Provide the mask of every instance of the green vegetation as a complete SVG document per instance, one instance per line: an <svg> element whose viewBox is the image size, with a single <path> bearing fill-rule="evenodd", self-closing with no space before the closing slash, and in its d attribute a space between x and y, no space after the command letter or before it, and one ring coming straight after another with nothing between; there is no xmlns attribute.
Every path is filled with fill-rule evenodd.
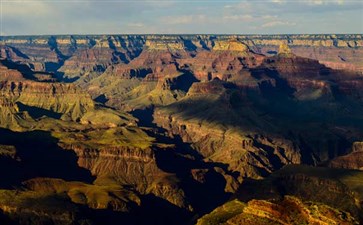
<svg viewBox="0 0 363 225"><path fill-rule="evenodd" d="M54 137L58 138L62 144L73 146L78 146L86 148L97 149L102 149L122 147L135 147L143 149L151 147L154 140L155 139L150 137L143 131L137 127L117 127L113 128L109 128L88 130L79 130L74 132L70 131L68 132L56 131L52 133Z"/></svg>
<svg viewBox="0 0 363 225"><path fill-rule="evenodd" d="M305 202L313 202L316 204L320 203L340 211L349 212L357 221L362 220L363 213L361 204L362 200L363 175L362 171L316 167L300 165L288 165L263 180L248 182L241 185L239 192L236 196L244 201L252 199L268 199L266 200L280 199L287 195L295 196ZM248 199L247 196L245 193L248 193Z"/></svg>
<svg viewBox="0 0 363 225"><path fill-rule="evenodd" d="M223 224L235 216L242 213L244 208L246 204L238 200L232 200L217 208L210 213L202 217L202 218L198 220L197 225L216 225Z"/></svg>
<svg viewBox="0 0 363 225"><path fill-rule="evenodd" d="M40 192L28 191L4 190L0 190L0 209L9 224L39 225L48 224L86 224L90 224L87 220L83 218L77 205L71 202L65 194L49 194Z"/></svg>
<svg viewBox="0 0 363 225"><path fill-rule="evenodd" d="M131 125L135 124L134 120L135 120L132 116L125 113L121 113L114 110L109 109L105 108L99 108L101 109L94 110L87 112L81 117L80 122L83 124L88 124L104 126L115 127L123 125Z"/></svg>
<svg viewBox="0 0 363 225"><path fill-rule="evenodd" d="M140 204L140 198L133 192L119 185L113 185L107 186L86 184L81 182L68 182L59 179L43 178L38 178L24 182L25 189L19 190L0 190L0 211L8 218L16 223L33 225L54 224L71 224L80 225L93 224L87 216L89 210L85 210L85 205L91 209L100 210L110 209L113 211L124 212L128 212L136 206Z"/></svg>
<svg viewBox="0 0 363 225"><path fill-rule="evenodd" d="M309 202L303 203L300 199L293 196L286 196L281 200L275 200L271 201L261 200L252 200L247 203L248 204L235 200L228 202L198 220L197 225L218 225L227 224L236 225L240 224L247 225L264 225L268 224L273 225L278 224L305 225L312 224L333 224L356 225L359 223L350 214L333 208L323 204Z"/></svg>
<svg viewBox="0 0 363 225"><path fill-rule="evenodd" d="M35 192L50 195L59 195L66 194L71 201L71 202L84 205L87 205L91 208L100 209L104 209L111 208L117 211L127 211L130 209L128 203L132 202L135 204L140 205L140 200L138 196L133 192L129 190L124 188L118 184L109 182L108 184L98 185L100 184L87 184L80 182L67 182L60 179L38 178L27 181L24 183L27 188L29 188L31 193Z"/></svg>
<svg viewBox="0 0 363 225"><path fill-rule="evenodd" d="M14 158L16 155L16 148L14 146L8 145L1 145L0 143L0 157L2 156Z"/></svg>
<svg viewBox="0 0 363 225"><path fill-rule="evenodd" d="M277 177L275 178L296 174L301 174L312 177L316 177L321 179L335 181L343 184L352 191L358 195L356 196L363 200L363 171L356 170L338 169L332 168L316 167L300 165L288 165L283 168L272 175L272 177Z"/></svg>
<svg viewBox="0 0 363 225"><path fill-rule="evenodd" d="M197 39L186 36L175 37L169 36L124 36L82 37L81 41L72 37L57 42L57 37L29 38L18 43L9 42L2 46L6 61L16 61L9 74L6 64L0 68L4 75L0 90L0 122L1 132L0 153L3 181L0 185L14 190L0 190L0 214L4 213L23 224L55 224L54 220L76 225L79 215L91 215L94 211L101 219L96 224L108 224L103 220L110 215L110 220L122 221L122 211L135 218L133 207L137 207L136 214L142 212L146 220L155 215L175 217L170 221L182 223L177 216L188 214L187 219L223 203L236 191L235 200L227 202L199 220L198 224L311 224L317 221L329 224L355 224L354 218L363 221L363 174L357 171L297 166L288 166L274 173L286 164L303 163L314 165L348 152L352 142L362 139L362 78L353 72L334 71L319 63L325 61L338 62L350 67L356 65L352 50L360 52L357 42L343 42L331 36L309 38L293 36L267 38L267 43L260 39L256 42L248 37L237 37L199 35ZM281 45L278 55L268 58L251 50L263 51L287 38L296 44L293 49L309 54L306 44L322 47L314 53L318 61L295 56L286 44ZM73 78L58 82L48 73L34 73L27 65L55 72L65 72L64 77ZM127 113L115 109L132 112L146 120L139 123L149 127L137 128L137 120ZM18 67L27 69L31 76L25 76ZM334 49L340 43L338 58Z"/></svg>
<svg viewBox="0 0 363 225"><path fill-rule="evenodd" d="M27 208L30 210L35 211L41 210L48 211L60 212L69 211L76 211L76 206L67 200L67 196L63 194L56 195L42 192L30 191L3 190L0 190L0 205L3 211L9 210L9 213L11 213L12 209L15 210L19 209L19 210Z"/></svg>

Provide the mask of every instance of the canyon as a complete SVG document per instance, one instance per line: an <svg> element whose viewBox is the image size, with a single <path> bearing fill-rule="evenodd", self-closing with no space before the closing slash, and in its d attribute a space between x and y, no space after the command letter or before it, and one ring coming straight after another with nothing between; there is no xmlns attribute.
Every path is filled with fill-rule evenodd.
<svg viewBox="0 0 363 225"><path fill-rule="evenodd" d="M109 35L7 36L0 38L0 220L7 224L112 224L119 220L129 224L291 224L358 224L363 222L362 144L363 136L363 38L361 34L327 35ZM316 191L323 185L325 192Z"/></svg>

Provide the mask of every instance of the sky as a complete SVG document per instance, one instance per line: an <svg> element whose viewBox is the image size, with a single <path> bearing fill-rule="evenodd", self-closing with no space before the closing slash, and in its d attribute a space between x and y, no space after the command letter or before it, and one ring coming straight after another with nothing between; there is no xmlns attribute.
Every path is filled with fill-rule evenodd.
<svg viewBox="0 0 363 225"><path fill-rule="evenodd" d="M1 25L0 30L0 35L41 35L72 34L307 34L330 33L363 33L363 0L224 0L103 0L0 0Z"/></svg>

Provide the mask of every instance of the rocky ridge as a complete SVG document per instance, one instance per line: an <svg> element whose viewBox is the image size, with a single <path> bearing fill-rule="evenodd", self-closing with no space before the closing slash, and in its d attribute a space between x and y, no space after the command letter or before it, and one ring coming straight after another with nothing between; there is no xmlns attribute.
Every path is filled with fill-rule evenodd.
<svg viewBox="0 0 363 225"><path fill-rule="evenodd" d="M269 180L268 176L289 164L329 165L346 168L360 168L358 161L343 159L348 152L359 153L359 142L362 138L361 121L362 103L362 76L359 68L360 58L356 55L361 49L359 35L289 35L285 36L151 35L105 35L98 36L4 37L1 49L1 126L9 129L0 130L4 134L0 144L4 150L0 157L1 164L19 172L18 162L25 165L28 172L25 177L19 175L8 179L11 184L0 183L4 188L16 184L26 188L20 195L41 192L44 188L52 199L62 192L61 201L79 204L99 216L102 209L109 213L120 211L127 212L126 217L132 221L138 211L149 212L153 221L158 221L161 215L151 209L157 203L172 216L166 223L185 223L194 216L199 216L222 204L232 195L248 189L249 180ZM294 174L271 179L285 186L276 187L271 195L281 197L287 193L280 193L281 188L297 197L299 208L309 208L306 203L312 197L296 187L296 180L307 191L319 184L336 191L346 202L321 194L313 200L350 213L349 223L359 219L359 208L354 202L360 198L349 192L349 188L335 180L311 178L305 175ZM247 191L245 195L255 211L261 205L261 215L248 215L256 218L269 214L268 221L283 210L284 200L276 202L268 196L259 196L266 201L253 200L253 191ZM325 60L328 54L305 58L298 51L312 53L317 49L335 54L327 61L338 65L331 69ZM49 158L46 169L37 161ZM60 157L68 165L60 165L53 156ZM69 168L67 173L58 172L56 167ZM176 216L185 215L185 221L175 221ZM306 217L302 209L302 220L312 221L310 216ZM292 216L288 213L283 223L288 223ZM13 137L25 138L21 145ZM262 187L273 187L270 182ZM122 216L116 213L111 218ZM79 180L76 186L72 180ZM331 211L324 206L323 211ZM30 142L33 148L26 147ZM45 149L56 152L47 153Z"/></svg>

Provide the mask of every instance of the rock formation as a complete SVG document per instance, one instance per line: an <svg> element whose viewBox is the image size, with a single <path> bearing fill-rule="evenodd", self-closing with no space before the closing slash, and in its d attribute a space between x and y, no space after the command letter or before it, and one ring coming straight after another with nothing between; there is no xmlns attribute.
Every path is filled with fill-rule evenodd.
<svg viewBox="0 0 363 225"><path fill-rule="evenodd" d="M0 196L11 196L0 200L0 221L36 221L60 224L100 224L118 219L133 224L183 224L196 222L197 218L226 203L228 199L238 199L225 205L202 218L199 223L294 223L328 223L354 224L361 221L362 183L357 181L362 174L347 169L361 169L362 113L363 86L362 71L362 35L234 35L97 35L83 36L1 37L0 56L0 179ZM334 167L343 169L304 167L288 167L289 163ZM331 215L331 221L324 216Z"/></svg>
<svg viewBox="0 0 363 225"><path fill-rule="evenodd" d="M322 204L304 203L296 197L286 196L283 200L275 202L271 202L263 200L252 200L245 204L237 200L228 203L214 210L214 211L198 220L198 225L215 224L262 224L323 224L359 224L350 214L343 211L338 211L328 206Z"/></svg>

